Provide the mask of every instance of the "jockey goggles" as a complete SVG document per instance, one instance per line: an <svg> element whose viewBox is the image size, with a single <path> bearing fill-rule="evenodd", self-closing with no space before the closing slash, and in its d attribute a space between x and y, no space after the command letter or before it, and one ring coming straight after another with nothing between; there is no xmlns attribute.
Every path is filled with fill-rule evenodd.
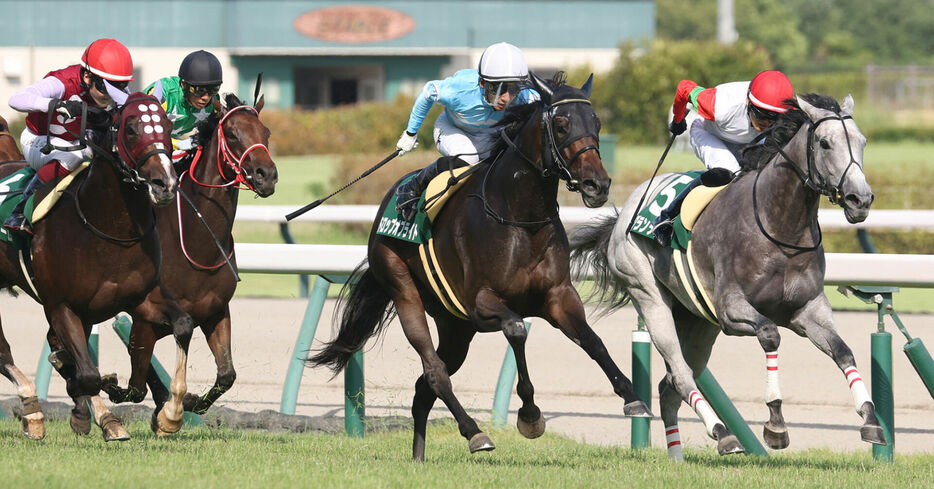
<svg viewBox="0 0 934 489"><path fill-rule="evenodd" d="M774 122L777 118L779 114L759 107L751 103L747 103L747 114L750 118L754 117L758 119L763 121Z"/></svg>
<svg viewBox="0 0 934 489"><path fill-rule="evenodd" d="M520 82L516 81L492 82L490 81L484 81L484 97L488 103L495 106L500 97L505 93L510 93L510 103L515 100L521 88Z"/></svg>
<svg viewBox="0 0 934 489"><path fill-rule="evenodd" d="M92 82L95 87L100 92L105 94L109 92L108 91L106 85L108 84L113 87L121 91L126 91L129 83L129 81L116 81L106 80L101 77L92 74Z"/></svg>
<svg viewBox="0 0 934 489"><path fill-rule="evenodd" d="M189 84L187 91L196 97L201 97L205 95L209 95L213 97L218 94L221 85L215 85L201 86L193 85Z"/></svg>

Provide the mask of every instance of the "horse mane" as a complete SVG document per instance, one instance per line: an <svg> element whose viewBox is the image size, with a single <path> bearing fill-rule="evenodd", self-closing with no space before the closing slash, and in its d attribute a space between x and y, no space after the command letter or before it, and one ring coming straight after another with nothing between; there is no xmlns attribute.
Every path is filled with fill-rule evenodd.
<svg viewBox="0 0 934 489"><path fill-rule="evenodd" d="M202 143L205 143L209 140L210 136L206 139L204 139L205 135L210 135L215 131L220 121L221 117L219 110L214 110L205 120L198 124L198 133L202 139ZM220 105L221 108L225 108L227 109L240 106L246 104L233 93L227 93L222 96L223 101Z"/></svg>
<svg viewBox="0 0 934 489"><path fill-rule="evenodd" d="M496 123L494 127L504 127L505 132L507 137L514 138L528 120L539 113L544 107L544 102L540 99L524 104L510 105L506 110L503 119ZM566 82L566 74L562 71L556 72L551 80L543 80L556 95L560 88L567 87ZM491 154L496 154L500 151L506 149L506 142L499 138L491 150Z"/></svg>
<svg viewBox="0 0 934 489"><path fill-rule="evenodd" d="M779 115L771 127L763 133L765 138L761 145L755 141L742 149L741 167L742 171L751 171L761 168L771 160L795 135L801 127L810 118L800 108L796 98L785 99L785 104L792 108L785 113ZM815 107L828 110L838 114L841 110L838 102L831 97L814 93L808 93L799 96Z"/></svg>

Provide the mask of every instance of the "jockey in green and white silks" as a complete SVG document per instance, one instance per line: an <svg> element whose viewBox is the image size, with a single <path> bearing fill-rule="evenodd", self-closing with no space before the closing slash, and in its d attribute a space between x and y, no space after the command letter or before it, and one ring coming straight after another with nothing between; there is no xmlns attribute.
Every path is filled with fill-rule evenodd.
<svg viewBox="0 0 934 489"><path fill-rule="evenodd" d="M213 54L200 50L187 55L179 69L179 75L160 79L148 86L144 91L160 100L167 115L173 123L172 139L173 145L173 161L178 162L194 151L205 142L198 137L198 125L214 111L212 100L216 97L222 82L222 69L220 63Z"/></svg>

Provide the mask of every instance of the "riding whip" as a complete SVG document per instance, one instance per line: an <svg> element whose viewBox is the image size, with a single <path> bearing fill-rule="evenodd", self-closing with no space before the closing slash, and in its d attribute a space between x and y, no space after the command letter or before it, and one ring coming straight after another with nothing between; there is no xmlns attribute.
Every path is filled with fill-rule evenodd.
<svg viewBox="0 0 934 489"><path fill-rule="evenodd" d="M315 208L338 193L339 193L370 174L393 159L398 156L401 150L397 149L384 159L358 177L343 186L339 189L324 198L317 200L301 208L286 215L286 220L289 221Z"/></svg>
<svg viewBox="0 0 934 489"><path fill-rule="evenodd" d="M652 176L649 181L644 193L634 211L631 219L626 229L627 234L630 232L636 217L641 209L645 199L651 187L653 181L664 161L671 147L677 136L676 134L672 134Z"/></svg>

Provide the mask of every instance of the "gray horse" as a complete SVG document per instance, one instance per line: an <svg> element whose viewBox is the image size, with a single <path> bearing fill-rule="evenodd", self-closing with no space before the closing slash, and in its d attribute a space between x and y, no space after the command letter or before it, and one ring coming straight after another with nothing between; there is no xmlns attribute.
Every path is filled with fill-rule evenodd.
<svg viewBox="0 0 934 489"><path fill-rule="evenodd" d="M782 399L778 382L779 324L808 339L820 350L831 357L846 377L858 414L862 416L861 436L865 442L886 444L871 399L856 367L853 354L834 328L831 307L823 291L825 260L817 218L821 194L842 207L850 224L865 220L874 197L861 167L866 140L852 119L853 99L848 95L841 106L830 97L809 94L790 101L795 108L780 116L761 145L751 146L743 157L743 170L726 189L715 196L693 226L690 254L702 290L709 296L709 307L691 298L681 285L672 249L662 247L653 240L626 230L647 184L642 184L627 200L619 214L581 227L571 236L572 258L578 277L591 272L596 282L597 296L611 311L632 300L666 363L667 374L659 385L661 414L665 426L670 458L682 459L676 416L682 400L689 404L705 424L708 435L717 440L720 455L744 450L699 392L693 379L703 372L718 334L756 336L767 357L766 403L771 417L764 427L764 439L774 449L788 447L788 434L781 410ZM654 196L663 185L654 185L650 194ZM677 176L661 175L660 183ZM703 319L705 314L718 324Z"/></svg>

